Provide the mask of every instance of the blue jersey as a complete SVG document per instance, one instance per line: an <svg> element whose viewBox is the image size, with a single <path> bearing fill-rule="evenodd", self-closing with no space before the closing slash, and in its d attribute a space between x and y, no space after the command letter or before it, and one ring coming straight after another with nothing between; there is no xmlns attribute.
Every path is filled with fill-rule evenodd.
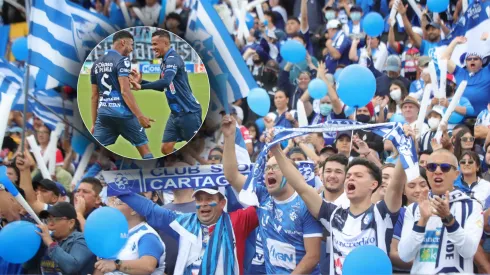
<svg viewBox="0 0 490 275"><path fill-rule="evenodd" d="M160 80L154 82L142 81L142 89L151 89L165 92L170 109L173 114L188 113L195 113L201 111L201 106L193 94L189 83L184 61L181 57L172 47L165 55L160 66L161 69Z"/></svg>
<svg viewBox="0 0 490 275"><path fill-rule="evenodd" d="M290 274L296 267L306 254L304 243L304 238L318 237L322 237L322 228L320 224L309 212L301 197L296 193L285 201L276 201L270 196L265 187L257 186L257 194L260 204L257 210L259 221L259 228L263 244L263 249L267 274ZM313 270L312 274L318 274L319 270L318 266Z"/></svg>
<svg viewBox="0 0 490 275"><path fill-rule="evenodd" d="M131 69L131 64L129 58L120 54L120 53L112 49L107 51L104 55L97 59L94 63L91 70L91 83L97 85L99 90L99 96L98 115L102 115L116 117L130 118L134 116L122 98L122 93L118 78L121 77L128 77Z"/></svg>

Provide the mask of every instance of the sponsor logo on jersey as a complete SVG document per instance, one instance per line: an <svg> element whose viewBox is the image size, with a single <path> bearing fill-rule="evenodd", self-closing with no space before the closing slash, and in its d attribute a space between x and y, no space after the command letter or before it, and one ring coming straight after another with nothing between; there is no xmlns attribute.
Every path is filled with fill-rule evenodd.
<svg viewBox="0 0 490 275"><path fill-rule="evenodd" d="M335 238L334 237L334 242L336 246L344 248L354 248L363 245L374 245L376 242L376 238L374 237L362 237L364 238L356 239L356 240L351 242L347 241L342 241Z"/></svg>
<svg viewBox="0 0 490 275"><path fill-rule="evenodd" d="M436 245L438 246L440 242L441 229L443 229L440 227L435 230L430 230L426 231L422 245Z"/></svg>
<svg viewBox="0 0 490 275"><path fill-rule="evenodd" d="M438 248L421 248L420 251L420 262L436 262Z"/></svg>
<svg viewBox="0 0 490 275"><path fill-rule="evenodd" d="M269 252L269 259L271 264L275 266L280 267L286 268L292 271L296 266L296 250L293 245L275 240L269 238L267 241L267 248Z"/></svg>

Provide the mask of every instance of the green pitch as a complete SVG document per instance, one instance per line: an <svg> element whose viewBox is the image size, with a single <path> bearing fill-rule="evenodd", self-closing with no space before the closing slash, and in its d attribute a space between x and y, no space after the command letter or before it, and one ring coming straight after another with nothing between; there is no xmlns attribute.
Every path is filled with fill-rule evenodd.
<svg viewBox="0 0 490 275"><path fill-rule="evenodd" d="M150 150L154 157L162 157L161 148L161 143L166 123L170 113L166 97L164 93L152 90L143 90L141 91L133 91L137 102L144 115L156 120L150 129L146 129L146 133L148 137ZM210 90L207 75L203 73L197 74L188 74L190 84L194 95L202 106L202 119L204 120L207 113L210 97ZM91 88L89 75L80 75L78 90L78 103L82 119L89 130L92 126L90 101L91 99ZM122 156L134 159L141 159L137 149L126 140L120 136L114 144L107 147L109 150ZM144 79L150 81L158 80L159 74L143 74ZM178 142L174 148L178 149L185 145L187 142Z"/></svg>

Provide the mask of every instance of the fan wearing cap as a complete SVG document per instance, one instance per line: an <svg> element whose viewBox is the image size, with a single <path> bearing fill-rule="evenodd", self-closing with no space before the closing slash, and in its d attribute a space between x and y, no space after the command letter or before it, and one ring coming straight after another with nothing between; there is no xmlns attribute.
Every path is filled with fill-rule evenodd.
<svg viewBox="0 0 490 275"><path fill-rule="evenodd" d="M435 135L437 131L444 113L442 106L434 106L433 108L428 110L427 120L430 131L428 131L424 134L421 137L419 141L419 151L427 151L432 152L432 147L431 142Z"/></svg>
<svg viewBox="0 0 490 275"><path fill-rule="evenodd" d="M370 62L374 63L374 66L377 70L382 71L385 65L386 60L388 56L388 51L385 43L380 41L380 37L366 36L366 43L365 47L359 48L361 41L359 38L354 38L351 45L349 53L349 58L353 63L357 63L366 67L367 67Z"/></svg>
<svg viewBox="0 0 490 275"><path fill-rule="evenodd" d="M344 27L344 31L348 34L361 34L363 31L361 20L363 13L362 8L359 6L352 6L350 9L350 19Z"/></svg>
<svg viewBox="0 0 490 275"><path fill-rule="evenodd" d="M38 253L40 259L32 259L25 265L28 266L40 260L40 274L91 274L94 269L95 257L86 244L83 233L80 232L80 225L77 219L77 215L73 206L66 202L58 202L47 210L42 211L39 215L41 219L45 220L46 224L38 225L42 232L35 232L40 235L44 244L41 248L44 253Z"/></svg>
<svg viewBox="0 0 490 275"><path fill-rule="evenodd" d="M416 129L417 125L416 125L420 109L420 105L418 101L414 98L407 96L403 101L400 106L402 111L402 114L405 120L415 132L416 134L416 139L418 139L422 136L429 130L429 126L425 123L422 124L422 128L420 129Z"/></svg>
<svg viewBox="0 0 490 275"><path fill-rule="evenodd" d="M199 187L191 196L195 198L197 213L178 213L160 206L142 196L135 194L120 195L118 198L147 220L149 225L179 241L179 250L175 267L174 274L216 274L243 274L246 240L249 235L258 225L258 220L255 208L251 207L228 213L224 211L227 201L226 197L218 191L218 187Z"/></svg>
<svg viewBox="0 0 490 275"><path fill-rule="evenodd" d="M463 81L467 81L467 85L464 92L464 96L468 98L474 109L474 113L466 116L474 117L486 108L489 101L490 103L490 75L490 67L488 64L483 68L483 64L488 60L478 53L478 49L473 49L477 52L468 52L463 55L464 59L463 63L464 67L461 67L451 60L452 53L457 45L468 43L468 49L472 49L471 41L468 42L465 37L461 36L453 39L441 56L441 59L447 60L448 73L454 74L457 86ZM486 43L488 46L490 39L486 39Z"/></svg>
<svg viewBox="0 0 490 275"><path fill-rule="evenodd" d="M304 203L290 186L286 170L297 170L293 161L287 158L281 150L280 160L275 160L280 156L274 152L274 156L269 159L265 165L265 186L257 186L257 193L259 205L256 210L261 222L259 226L264 252L265 266L267 274L292 274L318 274L317 265L319 261L320 253L322 230L320 225L309 213ZM222 131L225 135L224 154L224 175L236 192L240 192L245 184L246 177L239 172L236 156L234 139L236 128L234 119L229 116L225 116L222 121ZM275 255L288 255L288 257L279 257ZM288 163L288 167L283 166L284 161Z"/></svg>
<svg viewBox="0 0 490 275"><path fill-rule="evenodd" d="M435 22L431 22L425 26L425 30L427 41L413 31L411 23L406 14L407 10L406 6L403 3L398 6L398 12L402 17L405 30L408 35L413 41L414 46L420 49L420 54L425 56L429 56L435 59L435 48L443 45L447 45L447 42L441 40L441 25Z"/></svg>
<svg viewBox="0 0 490 275"><path fill-rule="evenodd" d="M463 123L465 116L471 117L474 113L474 109L470 101L465 96L461 96L453 112L450 116L448 120L448 129L451 130L458 124ZM446 111L455 93L455 84L448 78L446 86L446 97L441 99L433 97L430 107L438 105L442 106L445 112Z"/></svg>
<svg viewBox="0 0 490 275"><path fill-rule="evenodd" d="M93 275L108 274L106 275L119 274L143 274L162 275L165 271L165 267L166 247L162 240L156 231L146 223L144 217L140 216L126 204L116 197L110 197L108 200L108 205L119 210L125 217L128 223L129 230L128 233L128 239L126 243L116 256L116 260L106 259L99 259L95 264L96 271Z"/></svg>
<svg viewBox="0 0 490 275"><path fill-rule="evenodd" d="M431 60L431 58L427 56L420 56L418 57L417 66L417 71L419 74L419 78L415 80L410 84L409 95L419 101L421 101L423 96L424 89L426 84L424 80L425 79L430 78L430 76L428 66Z"/></svg>
<svg viewBox="0 0 490 275"><path fill-rule="evenodd" d="M295 16L290 16L287 21L285 30L288 37L288 39L294 37L292 36L299 35L303 37L304 43L306 49L309 54L313 54L313 48L310 39L310 33L308 5L314 3L307 0L302 0L300 1L296 1L295 5L300 5L300 13L296 13L295 12ZM300 18L295 17L300 14Z"/></svg>
<svg viewBox="0 0 490 275"><path fill-rule="evenodd" d="M376 78L376 91L375 95L384 97L390 95L390 89L391 85L394 80L398 80L402 82L408 91L410 85L410 81L406 78L401 75L402 65L401 60L399 56L394 54L387 57L386 61L386 65L385 69L386 73L382 73L375 69L373 62L369 63L369 69L372 71Z"/></svg>
<svg viewBox="0 0 490 275"><path fill-rule="evenodd" d="M342 29L342 24L336 19L332 19L327 23L327 27L328 39L325 44L326 48L324 49L325 61L325 65L328 72L333 74L336 70L339 65L343 65L347 66L351 63L349 59L349 51L351 44L351 39L346 35Z"/></svg>

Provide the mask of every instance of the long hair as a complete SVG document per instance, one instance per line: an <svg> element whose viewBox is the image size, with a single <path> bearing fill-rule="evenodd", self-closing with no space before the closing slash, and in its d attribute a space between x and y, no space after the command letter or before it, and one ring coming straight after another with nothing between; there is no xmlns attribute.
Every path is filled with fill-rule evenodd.
<svg viewBox="0 0 490 275"><path fill-rule="evenodd" d="M420 166L419 165L420 177L421 177L426 181L430 191L431 187L427 177L426 170L424 167ZM408 206L408 199L406 195L404 193L402 196L402 206Z"/></svg>
<svg viewBox="0 0 490 275"><path fill-rule="evenodd" d="M473 143L473 147L470 149L463 149L461 144L461 140L464 135L468 133L472 135L470 130L468 129L463 128L463 129L459 131L455 137L454 146L454 154L459 162L462 156L464 151L468 151L470 150L474 151L475 147L475 142Z"/></svg>
<svg viewBox="0 0 490 275"><path fill-rule="evenodd" d="M404 84L401 80L392 80L389 87L391 87L391 85L395 85L401 88L401 95L400 102L402 102L407 95L408 97L408 91ZM395 113L397 104L391 97L389 97L388 110L390 112Z"/></svg>
<svg viewBox="0 0 490 275"><path fill-rule="evenodd" d="M477 153L473 151L472 151L467 150L463 151L461 155L461 159L457 159L459 160L463 159L463 157L467 155L474 161L475 161L477 169L476 173L477 177L481 177L481 171L480 166L481 168L481 162L479 157ZM469 184L471 184L470 182Z"/></svg>

